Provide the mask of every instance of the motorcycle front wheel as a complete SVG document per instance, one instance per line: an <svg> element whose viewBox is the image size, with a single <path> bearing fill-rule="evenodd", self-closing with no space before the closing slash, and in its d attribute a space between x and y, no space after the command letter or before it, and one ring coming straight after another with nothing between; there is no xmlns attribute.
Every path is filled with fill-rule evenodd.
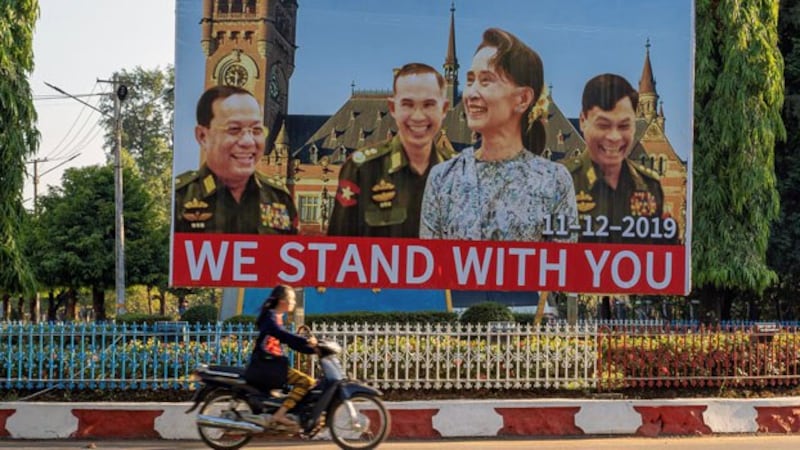
<svg viewBox="0 0 800 450"><path fill-rule="evenodd" d="M383 403L379 398L365 394L357 394L348 400L338 402L332 409L326 420L333 440L340 448L348 450L355 449L372 449L381 443L386 437L390 429L390 417Z"/></svg>
<svg viewBox="0 0 800 450"><path fill-rule="evenodd" d="M253 413L250 405L243 399L228 391L220 391L210 395L208 399L204 402L198 414L217 417L237 421L244 415ZM253 436L249 433L244 431L206 426L198 424L198 431L201 438L207 445L217 450L236 450L247 444Z"/></svg>

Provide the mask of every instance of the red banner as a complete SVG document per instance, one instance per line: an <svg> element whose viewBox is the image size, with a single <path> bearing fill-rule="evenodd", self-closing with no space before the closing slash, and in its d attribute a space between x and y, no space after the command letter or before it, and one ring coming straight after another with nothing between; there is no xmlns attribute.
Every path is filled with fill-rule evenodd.
<svg viewBox="0 0 800 450"><path fill-rule="evenodd" d="M261 287L284 283L300 286L406 288L465 290L469 289L523 291L535 290L593 293L685 294L688 289L685 250L683 245L634 245L549 243L314 237L307 236L207 235L176 232L174 236L172 284L180 286Z"/></svg>

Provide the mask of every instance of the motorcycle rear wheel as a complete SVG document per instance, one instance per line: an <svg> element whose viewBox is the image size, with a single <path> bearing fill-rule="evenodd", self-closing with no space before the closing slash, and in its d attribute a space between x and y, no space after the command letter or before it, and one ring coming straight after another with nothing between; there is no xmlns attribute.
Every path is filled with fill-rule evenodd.
<svg viewBox="0 0 800 450"><path fill-rule="evenodd" d="M332 438L339 447L346 450L363 450L375 448L385 439L390 429L390 417L383 403L379 398L365 394L357 394L348 400L337 403L331 410L326 420ZM348 402L352 405L356 420L353 420Z"/></svg>
<svg viewBox="0 0 800 450"><path fill-rule="evenodd" d="M240 415L251 414L252 410L250 406L244 399L240 398L229 391L219 391L210 395L203 404L198 414L216 416L238 421ZM241 448L251 440L252 436L249 432L197 425L198 431L201 438L207 445L216 450L235 450Z"/></svg>

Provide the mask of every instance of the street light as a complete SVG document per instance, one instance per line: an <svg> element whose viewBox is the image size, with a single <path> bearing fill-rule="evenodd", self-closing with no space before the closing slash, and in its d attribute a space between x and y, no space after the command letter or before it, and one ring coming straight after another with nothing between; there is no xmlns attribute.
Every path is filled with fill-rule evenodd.
<svg viewBox="0 0 800 450"><path fill-rule="evenodd" d="M100 83L111 83L114 87L113 97L114 103L114 116L113 114L115 137L114 160L115 209L115 277L116 309L117 316L126 312L125 277L124 215L123 207L124 203L122 161L122 124L121 109L122 103L127 97L129 93L128 86L115 76L113 80L96 80ZM73 99L98 112L105 117L111 117L108 113L53 85L45 82L47 86ZM165 89L157 96L149 100L145 106L173 93L174 89L170 87Z"/></svg>
<svg viewBox="0 0 800 450"><path fill-rule="evenodd" d="M118 81L115 76L114 80L96 80L100 82L111 83L115 86L114 105L115 140L114 159L115 217L115 287L117 308L116 309L117 315L125 314L125 266L124 243L123 196L123 183L121 158L122 136L121 105L128 93L128 89L126 85ZM107 117L107 113L75 96L51 84L44 82L47 86L77 101Z"/></svg>
<svg viewBox="0 0 800 450"><path fill-rule="evenodd" d="M128 93L127 85L118 83L116 76L112 82L116 87L116 94L114 98L115 132L114 168L115 196L115 256L116 266L115 275L116 309L117 316L125 313L125 259L123 201L123 176L121 155L122 139L121 105Z"/></svg>

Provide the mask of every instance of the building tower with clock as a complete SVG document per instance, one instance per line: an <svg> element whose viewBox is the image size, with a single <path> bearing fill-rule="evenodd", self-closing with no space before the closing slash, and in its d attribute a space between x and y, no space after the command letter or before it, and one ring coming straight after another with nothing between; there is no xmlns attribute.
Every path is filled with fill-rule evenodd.
<svg viewBox="0 0 800 450"><path fill-rule="evenodd" d="M253 93L264 109L264 123L274 137L288 109L288 83L294 69L296 17L298 6L296 0L203 0L203 16L201 20L201 45L206 58L204 83L206 89L216 85L230 85L242 87Z"/></svg>

